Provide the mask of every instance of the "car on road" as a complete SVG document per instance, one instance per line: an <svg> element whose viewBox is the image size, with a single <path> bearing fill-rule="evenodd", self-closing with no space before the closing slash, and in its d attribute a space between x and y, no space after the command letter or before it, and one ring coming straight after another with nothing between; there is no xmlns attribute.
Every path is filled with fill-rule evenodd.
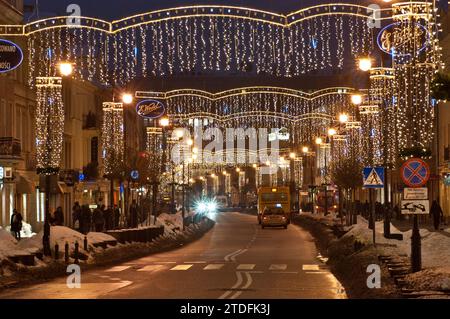
<svg viewBox="0 0 450 319"><path fill-rule="evenodd" d="M287 214L286 214L282 208L266 208L263 212L261 218L261 226L263 230L266 227L283 227L287 229L289 223L289 219Z"/></svg>

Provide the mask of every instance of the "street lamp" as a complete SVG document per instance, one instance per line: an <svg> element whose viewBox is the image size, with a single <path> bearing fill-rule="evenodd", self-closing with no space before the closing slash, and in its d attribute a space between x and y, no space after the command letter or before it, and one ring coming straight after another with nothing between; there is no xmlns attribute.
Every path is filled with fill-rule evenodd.
<svg viewBox="0 0 450 319"><path fill-rule="evenodd" d="M369 57L363 57L358 60L358 66L361 71L365 72L369 71L372 67L372 59Z"/></svg>
<svg viewBox="0 0 450 319"><path fill-rule="evenodd" d="M343 113L339 115L339 122L343 124L347 123L349 119L349 118L348 114Z"/></svg>
<svg viewBox="0 0 450 319"><path fill-rule="evenodd" d="M58 65L59 71L61 75L66 77L71 75L73 72L73 67L72 63L68 62L60 62Z"/></svg>
<svg viewBox="0 0 450 319"><path fill-rule="evenodd" d="M311 184L310 186L311 190L310 191L311 209L311 213L314 214L314 187L315 189L314 182L314 166L313 153L310 153L310 150L308 146L304 146L303 148L302 146L302 153L303 153L305 157L310 157L310 180ZM322 143L320 138L320 144ZM319 140L315 141L318 142L319 142Z"/></svg>
<svg viewBox="0 0 450 319"><path fill-rule="evenodd" d="M122 102L125 104L131 104L133 101L133 97L132 95L128 93L124 93L122 96Z"/></svg>
<svg viewBox="0 0 450 319"><path fill-rule="evenodd" d="M354 94L351 96L351 100L354 105L360 105L362 102L362 95L358 94Z"/></svg>

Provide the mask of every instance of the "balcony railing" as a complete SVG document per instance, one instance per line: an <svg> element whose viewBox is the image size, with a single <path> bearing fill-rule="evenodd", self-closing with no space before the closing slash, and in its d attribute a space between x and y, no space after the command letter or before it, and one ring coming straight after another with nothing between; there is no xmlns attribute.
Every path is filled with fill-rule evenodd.
<svg viewBox="0 0 450 319"><path fill-rule="evenodd" d="M19 139L17 139L10 137L0 137L0 158L11 158L20 159L21 157L21 143Z"/></svg>

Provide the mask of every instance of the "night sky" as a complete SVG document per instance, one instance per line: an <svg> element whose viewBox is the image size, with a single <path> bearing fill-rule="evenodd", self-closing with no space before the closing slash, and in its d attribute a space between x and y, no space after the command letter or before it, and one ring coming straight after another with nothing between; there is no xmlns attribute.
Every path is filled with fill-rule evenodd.
<svg viewBox="0 0 450 319"><path fill-rule="evenodd" d="M68 5L74 3L80 5L82 11L80 15L85 16L97 17L108 20L118 19L124 17L134 14L160 9L189 5L206 5L210 4L223 5L241 6L281 13L288 13L304 7L315 5L322 3L352 3L365 4L377 2L374 0L370 1L362 0L347 0L343 1L335 0L208 0L199 1L191 0L108 0L38 0L39 6L40 18L58 15L66 15L66 9ZM36 0L25 0L25 4L34 4ZM36 20L36 15L34 15L32 20Z"/></svg>

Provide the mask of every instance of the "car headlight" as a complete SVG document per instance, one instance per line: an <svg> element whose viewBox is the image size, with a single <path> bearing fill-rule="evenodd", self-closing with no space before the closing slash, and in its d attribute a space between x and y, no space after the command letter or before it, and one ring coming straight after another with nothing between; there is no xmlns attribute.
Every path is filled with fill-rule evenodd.
<svg viewBox="0 0 450 319"><path fill-rule="evenodd" d="M198 204L197 209L198 211L202 213L206 211L207 207L207 205L203 202L202 202Z"/></svg>
<svg viewBox="0 0 450 319"><path fill-rule="evenodd" d="M209 212L213 212L216 211L217 207L217 204L214 202L209 202L207 205L207 209Z"/></svg>

